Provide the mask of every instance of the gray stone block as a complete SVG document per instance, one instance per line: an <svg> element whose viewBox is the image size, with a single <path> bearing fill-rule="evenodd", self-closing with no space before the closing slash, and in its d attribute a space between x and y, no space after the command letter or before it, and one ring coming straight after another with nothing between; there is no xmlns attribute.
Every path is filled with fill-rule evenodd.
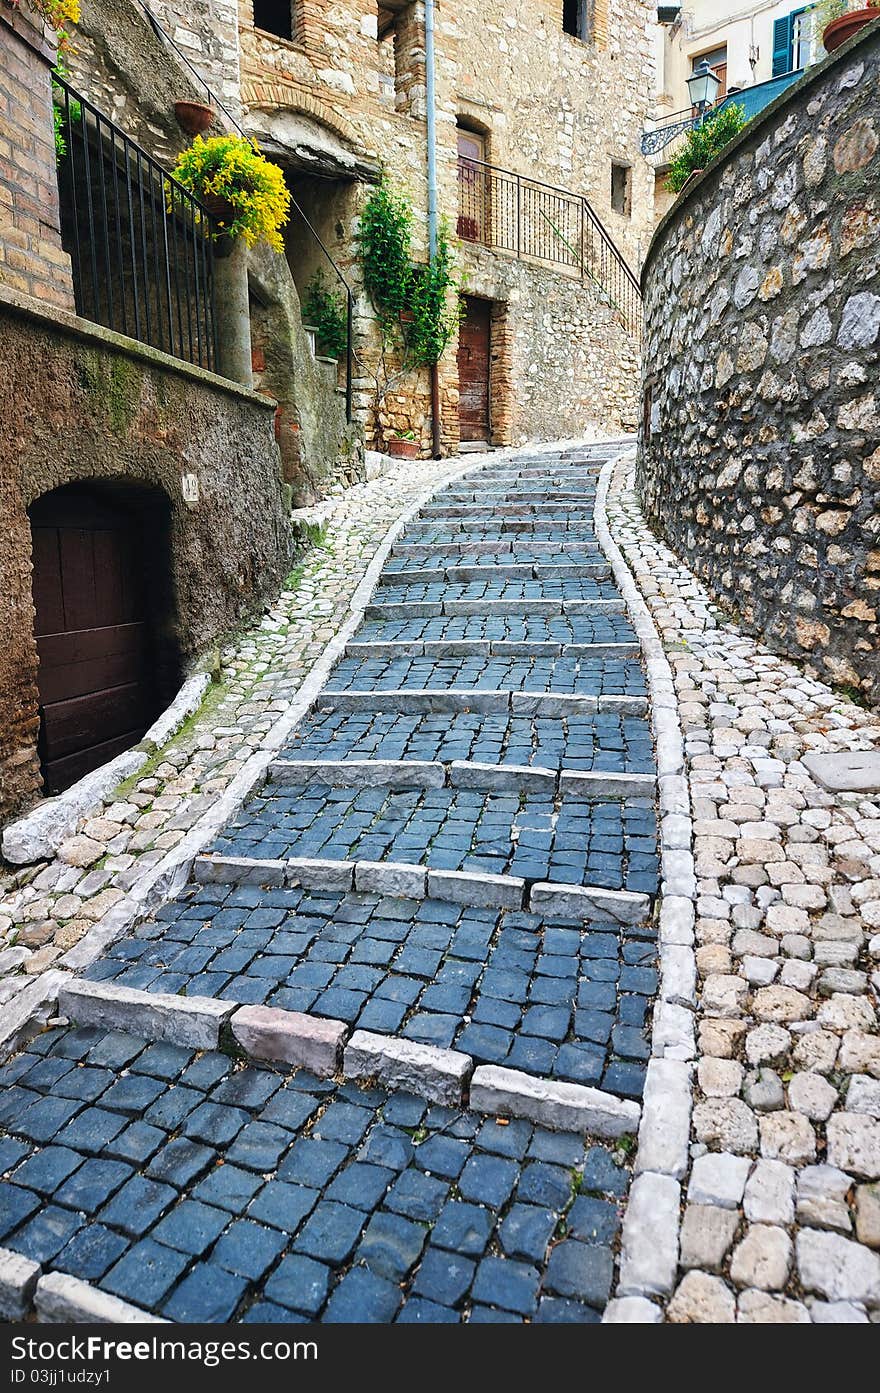
<svg viewBox="0 0 880 1393"><path fill-rule="evenodd" d="M418 640L399 640L391 641L378 640L374 641L351 641L345 645L345 657L367 660L386 657L388 658L414 656L421 656L424 652L424 643Z"/></svg>
<svg viewBox="0 0 880 1393"><path fill-rule="evenodd" d="M473 907L522 908L525 894L525 881L518 877L443 870L428 870L427 892L429 897L443 899Z"/></svg>
<svg viewBox="0 0 880 1393"><path fill-rule="evenodd" d="M410 863L358 861L355 865L354 884L356 892L375 893L418 900L425 898L428 872L424 867Z"/></svg>
<svg viewBox="0 0 880 1393"><path fill-rule="evenodd" d="M209 855L196 856L193 866L193 877L197 883L245 884L269 886L282 886L285 881L285 862L280 860L264 860L249 858Z"/></svg>
<svg viewBox="0 0 880 1393"><path fill-rule="evenodd" d="M373 603L366 605L364 612L365 618L391 620L403 620L411 618L426 618L439 617L444 612L441 602L419 601L400 602Z"/></svg>
<svg viewBox="0 0 880 1393"><path fill-rule="evenodd" d="M40 1278L36 1286L35 1301L38 1319L41 1323L82 1324L128 1324L143 1323L164 1324L168 1322L112 1295L92 1287L88 1282L60 1272L52 1272Z"/></svg>
<svg viewBox="0 0 880 1393"><path fill-rule="evenodd" d="M566 655L573 657L583 658L608 656L615 657L637 657L641 651L638 643L628 642L608 642L606 643L578 644L566 645Z"/></svg>
<svg viewBox="0 0 880 1393"><path fill-rule="evenodd" d="M322 1077L332 1077L338 1070L348 1029L343 1022L260 1005L248 1005L236 1010L230 1022L233 1035L242 1047L254 1058L286 1063L305 1068Z"/></svg>
<svg viewBox="0 0 880 1393"><path fill-rule="evenodd" d="M326 691L321 694L320 707L345 711L392 711L406 714L424 711L438 713L450 711L499 712L508 710L510 706L510 694L507 690L466 689L396 689L383 691L365 690L350 690L342 692Z"/></svg>
<svg viewBox="0 0 880 1393"><path fill-rule="evenodd" d="M645 1172L636 1178L631 1187L622 1236L618 1295L622 1297L635 1296L668 1296L673 1290L678 1265L680 1218L680 1185L673 1177Z"/></svg>
<svg viewBox="0 0 880 1393"><path fill-rule="evenodd" d="M511 708L515 715L535 715L556 716L581 715L595 712L599 707L599 700L596 696L513 691L510 697Z"/></svg>
<svg viewBox="0 0 880 1393"><path fill-rule="evenodd" d="M560 793L569 793L588 800L599 801L609 801L630 798L653 798L656 792L656 782L653 776L644 774L563 771L560 776Z"/></svg>
<svg viewBox="0 0 880 1393"><path fill-rule="evenodd" d="M621 599L571 599L563 602L563 611L567 614L602 613L625 613L625 602Z"/></svg>
<svg viewBox="0 0 880 1393"><path fill-rule="evenodd" d="M499 1116L522 1117L554 1130L571 1131L612 1138L634 1133L638 1127L640 1112L638 1104L587 1086L543 1079L504 1067L487 1065L476 1067L471 1081L470 1106L476 1111Z"/></svg>
<svg viewBox="0 0 880 1393"><path fill-rule="evenodd" d="M435 658L476 656L487 655L491 652L491 642L486 639L468 639L464 640L427 640L422 644L424 655Z"/></svg>
<svg viewBox="0 0 880 1393"><path fill-rule="evenodd" d="M306 785L316 782L335 787L363 786L367 787L384 786L401 789L432 787L443 787L445 780L445 769L442 763L425 761L400 761L360 759L328 760L285 760L273 761L268 772L273 782L289 785Z"/></svg>
<svg viewBox="0 0 880 1393"><path fill-rule="evenodd" d="M0 1317L7 1321L21 1321L31 1309L34 1290L42 1270L40 1264L14 1251L0 1247Z"/></svg>
<svg viewBox="0 0 880 1393"><path fill-rule="evenodd" d="M532 886L529 903L531 913L588 919L597 915L626 924L638 924L649 914L651 901L649 896L637 893L607 890L601 887L582 887L550 882L539 882Z"/></svg>
<svg viewBox="0 0 880 1393"><path fill-rule="evenodd" d="M458 1051L437 1048L409 1040L359 1030L354 1032L344 1050L343 1071L345 1077L353 1079L374 1079L388 1088L399 1088L435 1102L459 1108L464 1103L466 1086L473 1069L471 1057Z"/></svg>
<svg viewBox="0 0 880 1393"><path fill-rule="evenodd" d="M198 1049L217 1049L220 1028L235 1011L235 1003L206 997L186 997L162 993L153 993L108 982L94 982L75 978L61 987L58 996L58 1012L77 1024L117 1030L152 1040L161 1040Z"/></svg>
<svg viewBox="0 0 880 1393"><path fill-rule="evenodd" d="M515 599L511 600L482 598L475 600L452 600L444 602L443 611L445 615L508 615L512 616L533 615L553 616L561 614L563 610L562 603L551 599Z"/></svg>
<svg viewBox="0 0 880 1393"><path fill-rule="evenodd" d="M681 1179L688 1170L690 1127L692 1101L691 1068L689 1064L672 1059L655 1058L649 1061L642 1104L643 1110L635 1168L637 1173L652 1171Z"/></svg>
<svg viewBox="0 0 880 1393"><path fill-rule="evenodd" d="M290 858L285 862L286 884L302 886L306 888L322 888L338 890L349 890L353 889L355 863L319 858Z"/></svg>
<svg viewBox="0 0 880 1393"><path fill-rule="evenodd" d="M468 761L453 761L448 767L448 783L455 787L493 791L508 791L531 790L551 793L555 790L557 779L556 771L537 766L523 766L511 764L494 765Z"/></svg>
<svg viewBox="0 0 880 1393"><path fill-rule="evenodd" d="M872 793L880 791L880 751L864 752L847 752L831 754L805 754L800 761L821 786L832 792L857 792Z"/></svg>

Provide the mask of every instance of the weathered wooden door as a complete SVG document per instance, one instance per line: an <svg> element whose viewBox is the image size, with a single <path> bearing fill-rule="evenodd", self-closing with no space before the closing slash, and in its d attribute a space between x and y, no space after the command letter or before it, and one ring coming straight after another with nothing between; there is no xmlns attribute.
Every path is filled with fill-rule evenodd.
<svg viewBox="0 0 880 1393"><path fill-rule="evenodd" d="M490 441L490 378L491 306L490 301L464 296L465 313L460 324L458 354L460 436L462 441Z"/></svg>
<svg viewBox="0 0 880 1393"><path fill-rule="evenodd" d="M40 752L47 792L57 792L138 741L156 713L140 532L135 515L127 508L76 486L49 494L31 507L35 628L39 660Z"/></svg>

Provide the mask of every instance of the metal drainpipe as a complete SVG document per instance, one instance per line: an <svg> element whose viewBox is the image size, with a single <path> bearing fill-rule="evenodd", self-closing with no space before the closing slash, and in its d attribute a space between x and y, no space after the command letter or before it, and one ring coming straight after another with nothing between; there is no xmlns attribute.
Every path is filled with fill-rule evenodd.
<svg viewBox="0 0 880 1393"><path fill-rule="evenodd" d="M425 0L425 37L428 200L428 231L429 258L432 263L436 256L438 225L436 152L436 102L434 24L434 0ZM441 443L440 396L438 363L434 362L430 368L432 426L432 453L434 458L440 458L442 453Z"/></svg>

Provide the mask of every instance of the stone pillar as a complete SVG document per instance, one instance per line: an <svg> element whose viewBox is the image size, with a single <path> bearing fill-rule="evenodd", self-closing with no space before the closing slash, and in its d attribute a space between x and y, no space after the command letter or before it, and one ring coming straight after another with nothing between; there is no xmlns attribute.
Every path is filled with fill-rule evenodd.
<svg viewBox="0 0 880 1393"><path fill-rule="evenodd" d="M2 131L4 139L0 148L0 281L6 286L63 309L75 309L70 259L62 249L50 72L57 58L54 32L43 24L41 17L23 0L20 9L4 4L0 10L0 107L3 111Z"/></svg>
<svg viewBox="0 0 880 1393"><path fill-rule="evenodd" d="M217 330L217 370L219 374L248 388L253 388L253 379L248 282L248 248L243 238L219 240L215 254L214 272L215 288L215 307Z"/></svg>

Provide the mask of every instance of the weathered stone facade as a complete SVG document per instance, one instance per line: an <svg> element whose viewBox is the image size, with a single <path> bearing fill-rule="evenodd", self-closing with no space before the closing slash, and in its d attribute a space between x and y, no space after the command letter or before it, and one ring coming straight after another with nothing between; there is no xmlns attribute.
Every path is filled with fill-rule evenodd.
<svg viewBox="0 0 880 1393"><path fill-rule="evenodd" d="M880 587L880 409L876 395L880 307L880 100L880 26L875 25L790 90L745 130L678 202L658 229L644 268L647 370L638 477L644 506L660 532L752 631L777 649L804 660L827 680L880 700L880 650L877 606Z"/></svg>
<svg viewBox="0 0 880 1393"><path fill-rule="evenodd" d="M425 102L424 7L421 2L376 7L375 0L340 0L325 6L305 0L292 8L296 22L289 40L254 27L254 0L240 0L243 123L289 171L295 195L357 293L355 328L359 370L355 384L355 407L373 439L393 429L414 429L427 453L431 432L427 373L411 373L376 410L371 373L378 357L375 321L362 289L357 247L358 219L367 180L383 165L395 186L407 193L415 210L419 257L426 254L427 184ZM653 223L653 175L637 148L650 100L649 7L643 0L595 1L588 43L563 32L563 0L471 0L436 12L436 56L439 208L454 238L459 217L458 127L481 134L488 164L585 195L633 265L638 265ZM633 344L593 282L463 240L458 249L459 272L467 292L492 301L492 324L500 329L492 344L492 443L577 433L591 422L631 423L636 392ZM440 364L443 447L458 448L458 372L454 340ZM293 221L288 255L301 293L321 261L320 251ZM616 212L611 203L611 162L629 168L629 212Z"/></svg>
<svg viewBox="0 0 880 1393"><path fill-rule="evenodd" d="M0 290L0 400L3 404L3 470L0 474L0 509L4 539L0 562L0 813L6 815L33 801L42 787L36 743L39 728L29 505L52 489L78 481L145 490L167 513L168 607L162 639L169 656L167 682L171 687L189 662L277 594L289 560L289 532L273 436L273 406L255 395L62 312L42 313L32 302ZM41 364L39 391L34 391L34 363Z"/></svg>

